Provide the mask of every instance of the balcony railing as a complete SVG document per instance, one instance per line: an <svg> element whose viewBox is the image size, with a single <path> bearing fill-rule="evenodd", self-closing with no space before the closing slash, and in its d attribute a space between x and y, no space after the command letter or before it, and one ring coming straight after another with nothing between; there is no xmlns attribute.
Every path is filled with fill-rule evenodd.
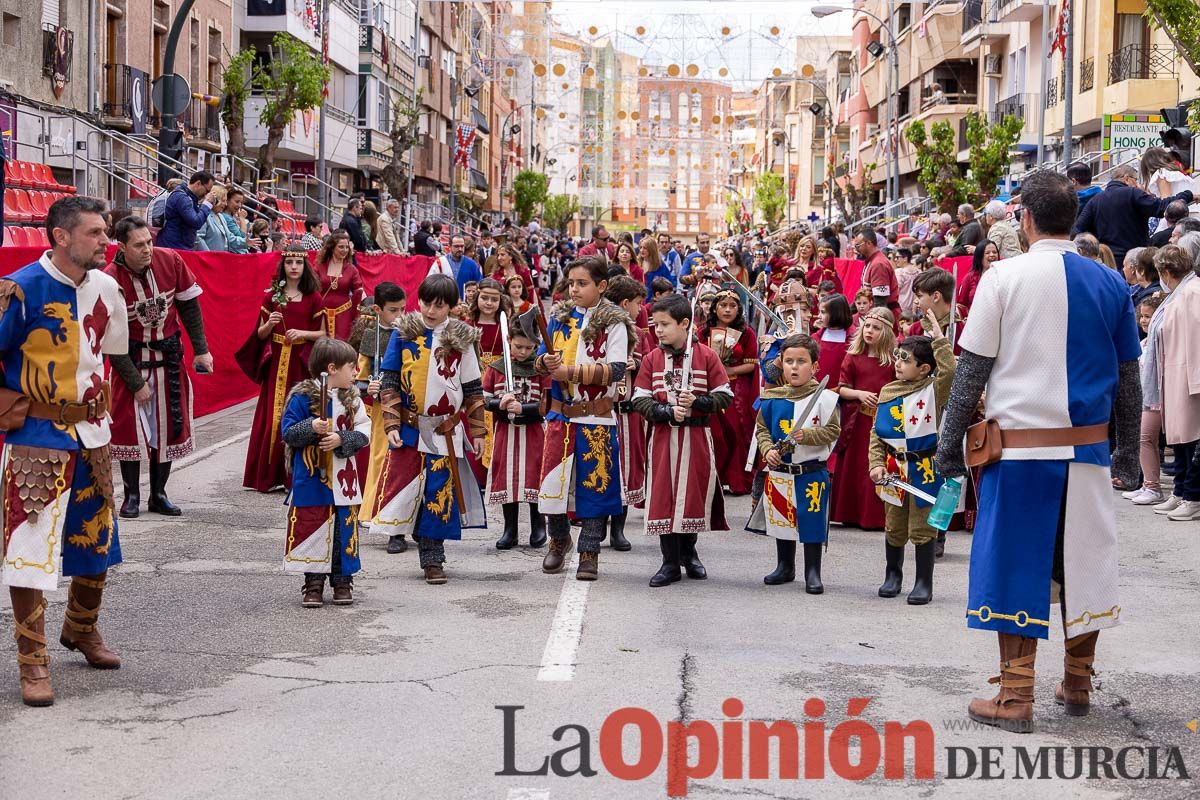
<svg viewBox="0 0 1200 800"><path fill-rule="evenodd" d="M1079 92L1085 92L1090 91L1094 88L1095 82L1095 62L1094 57L1088 57L1080 63L1079 78Z"/></svg>
<svg viewBox="0 0 1200 800"><path fill-rule="evenodd" d="M1174 49L1166 46L1133 44L1123 47L1110 54L1109 59L1108 84L1113 84L1128 80L1143 79L1174 78L1176 74Z"/></svg>
<svg viewBox="0 0 1200 800"><path fill-rule="evenodd" d="M121 64L104 64L105 77L104 98L102 109L104 117L133 120L133 76L131 67ZM150 109L148 83L142 81L142 108Z"/></svg>
<svg viewBox="0 0 1200 800"><path fill-rule="evenodd" d="M1056 106L1062 98L1063 94L1063 82L1058 76L1050 79L1046 82L1046 87L1044 100L1046 108L1051 108Z"/></svg>
<svg viewBox="0 0 1200 800"><path fill-rule="evenodd" d="M220 142L220 124L219 109L208 105L199 100L193 99L191 103L179 117L179 121L183 123L189 136L198 138L213 142Z"/></svg>
<svg viewBox="0 0 1200 800"><path fill-rule="evenodd" d="M1014 95L999 102L993 111L992 118L993 124L998 123L1008 116L1015 116L1023 119L1025 116L1025 95Z"/></svg>
<svg viewBox="0 0 1200 800"><path fill-rule="evenodd" d="M940 105L975 105L979 100L976 92L957 92L949 93L936 88L923 90L920 110L925 111Z"/></svg>
<svg viewBox="0 0 1200 800"><path fill-rule="evenodd" d="M963 4L962 33L965 34L975 27L981 24L982 20L983 4L982 0L968 0Z"/></svg>

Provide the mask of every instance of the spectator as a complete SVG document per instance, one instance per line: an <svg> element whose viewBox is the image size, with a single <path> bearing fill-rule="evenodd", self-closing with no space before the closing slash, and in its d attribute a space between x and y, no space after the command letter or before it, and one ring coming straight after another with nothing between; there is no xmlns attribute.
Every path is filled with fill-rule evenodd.
<svg viewBox="0 0 1200 800"><path fill-rule="evenodd" d="M376 234L376 243L379 249L386 253L393 254L401 254L400 237L401 223L399 218L400 208L398 201L390 199L385 204L383 213L379 215Z"/></svg>
<svg viewBox="0 0 1200 800"><path fill-rule="evenodd" d="M1080 233L1073 238L1078 254L1083 257L1100 263L1100 242L1094 235L1086 233Z"/></svg>
<svg viewBox="0 0 1200 800"><path fill-rule="evenodd" d="M269 220L260 217L252 223L248 243L253 252L273 252L277 250L276 243L271 233Z"/></svg>
<svg viewBox="0 0 1200 800"><path fill-rule="evenodd" d="M696 240L696 250L689 254L683 261L679 275L680 283L690 286L695 285L696 279L691 274L696 267L703 263L711 247L711 240L709 235L705 233L699 233Z"/></svg>
<svg viewBox="0 0 1200 800"><path fill-rule="evenodd" d="M243 205L245 198L243 191L235 187L228 190L226 206L221 215L221 220L226 227L227 235L227 248L229 252L240 254L248 253L248 215Z"/></svg>
<svg viewBox="0 0 1200 800"><path fill-rule="evenodd" d="M164 223L156 244L160 247L182 250L193 250L195 246L196 236L211 211L213 205L211 192L214 184L214 178L212 174L204 170L194 173L188 185L178 187L167 200L164 215Z"/></svg>
<svg viewBox="0 0 1200 800"><path fill-rule="evenodd" d="M480 265L476 261L465 255L465 241L463 237L456 235L451 238L449 253L437 258L430 268L429 274L441 273L449 276L454 279L459 289L460 297L465 296L465 287L468 282L478 283L484 279ZM527 285L527 291L532 293L532 280Z"/></svg>
<svg viewBox="0 0 1200 800"><path fill-rule="evenodd" d="M147 217L153 227L160 230L165 222L165 213L166 203L172 193L185 182L180 178L170 178L166 184L166 188L160 191L149 203L147 207Z"/></svg>
<svg viewBox="0 0 1200 800"><path fill-rule="evenodd" d="M197 234L196 249L201 251L222 252L229 252L228 231L225 225L222 215L227 203L227 193L225 188L221 186L215 186L212 190L211 194L213 201L212 212L207 216L203 225Z"/></svg>
<svg viewBox="0 0 1200 800"><path fill-rule="evenodd" d="M495 254L496 247L494 238L490 230L483 230L480 235L479 241L476 248L475 260L482 265L487 263L490 258Z"/></svg>
<svg viewBox="0 0 1200 800"><path fill-rule="evenodd" d="M1162 247L1172 242L1172 234L1177 224L1189 216L1189 206L1181 200L1174 200L1166 208L1164 217L1165 225L1159 227L1158 231L1150 237L1149 244L1153 247Z"/></svg>
<svg viewBox="0 0 1200 800"><path fill-rule="evenodd" d="M1133 249L1126 255L1124 274L1132 289L1132 296L1135 309L1148 297L1163 290L1159 274L1154 262L1156 248L1151 247Z"/></svg>
<svg viewBox="0 0 1200 800"><path fill-rule="evenodd" d="M531 274L525 263L522 255L515 245L503 245L498 249L496 258L497 266L489 276L503 285L513 276L520 276L525 284L527 296L533 296L535 289Z"/></svg>
<svg viewBox="0 0 1200 800"><path fill-rule="evenodd" d="M1195 391L1195 376L1200 373L1200 348L1196 348L1196 332L1200 327L1200 280L1195 272L1200 250L1200 234L1188 234L1175 246L1169 245L1156 252L1155 261L1164 286L1170 293L1160 308L1162 316L1157 362L1157 372L1162 390L1163 429L1167 443L1174 450L1177 471L1173 496L1154 508L1171 520L1180 521L1200 519L1200 467L1194 459L1200 439L1200 392Z"/></svg>
<svg viewBox="0 0 1200 800"><path fill-rule="evenodd" d="M316 251L321 249L322 243L320 232L323 222L319 217L310 215L306 218L304 223L305 233L299 243L301 248L308 251Z"/></svg>
<svg viewBox="0 0 1200 800"><path fill-rule="evenodd" d="M929 229L929 222L921 219L919 211L913 209L909 214L907 229L908 234L915 239L919 241L923 240L928 237Z"/></svg>
<svg viewBox="0 0 1200 800"><path fill-rule="evenodd" d="M1101 187L1092 185L1093 175L1090 165L1080 163L1076 163L1067 168L1066 176L1070 179L1078 198L1079 204L1077 218L1083 214L1085 208L1093 197L1100 193Z"/></svg>
<svg viewBox="0 0 1200 800"><path fill-rule="evenodd" d="M1122 263L1127 252L1134 247L1149 246L1148 224L1151 218L1162 216L1172 200L1180 199L1189 204L1194 197L1189 189L1168 198L1157 198L1139 188L1136 170L1131 165L1119 165L1113 172L1112 179L1100 194L1092 198L1077 219L1073 233L1086 232L1094 234L1103 243L1109 246L1117 262Z"/></svg>
<svg viewBox="0 0 1200 800"><path fill-rule="evenodd" d="M348 231L354 250L359 253L365 253L369 248L369 244L363 232L362 222L363 210L363 201L358 198L351 198L347 203L346 210L337 228Z"/></svg>
<svg viewBox="0 0 1200 800"><path fill-rule="evenodd" d="M671 270L669 257L659 252L657 241L649 237L644 237L638 248L637 260L641 268L642 277L647 287L648 292L652 294L653 284L658 277L670 282L672 289L675 285L675 277Z"/></svg>
<svg viewBox="0 0 1200 800"><path fill-rule="evenodd" d="M986 238L996 245L1000 259L1015 257L1022 252L1017 232L1008 218L1007 208L1003 202L994 199L986 205L984 211L984 220L987 225Z"/></svg>
<svg viewBox="0 0 1200 800"><path fill-rule="evenodd" d="M955 243L947 254L952 257L957 257L974 254L976 246L985 238L982 226L975 216L975 210L968 202L958 206L957 217L961 230L955 239Z"/></svg>
<svg viewBox="0 0 1200 800"><path fill-rule="evenodd" d="M366 200L363 205L362 227L364 236L367 240L368 251L377 251L381 249L378 244L379 230L381 226L381 217L377 207L373 201Z"/></svg>
<svg viewBox="0 0 1200 800"><path fill-rule="evenodd" d="M899 302L901 309L905 312L913 312L915 297L913 288L913 282L921 270L911 263L912 252L907 248L897 248L892 255L892 262L897 281Z"/></svg>
<svg viewBox="0 0 1200 800"><path fill-rule="evenodd" d="M900 313L898 284L893 266L878 247L875 232L868 227L863 227L854 240L855 251L864 263L861 285L870 290L874 306L885 306L891 309L895 319L900 319Z"/></svg>
<svg viewBox="0 0 1200 800"><path fill-rule="evenodd" d="M820 237L833 252L836 259L841 256L841 244L837 235L831 226L827 226L822 228L820 233Z"/></svg>
<svg viewBox="0 0 1200 800"><path fill-rule="evenodd" d="M677 281L679 272L682 265L682 257L672 249L671 236L665 232L659 232L656 238L657 249L661 257L663 262L671 273L670 277L673 282Z"/></svg>
<svg viewBox="0 0 1200 800"><path fill-rule="evenodd" d="M578 254L579 259L591 255L602 255L609 261L615 260L616 249L610 238L609 234L604 225L597 225L592 230L592 239L588 244L579 249Z"/></svg>
<svg viewBox="0 0 1200 800"><path fill-rule="evenodd" d="M1170 244L1177 244L1182 237L1188 233L1196 232L1200 232L1200 219L1189 217L1177 223L1170 238Z"/></svg>
<svg viewBox="0 0 1200 800"><path fill-rule="evenodd" d="M1185 190L1196 191L1195 179L1182 171L1182 166L1170 151L1162 147L1150 147L1142 155L1139 164L1141 182L1148 193L1160 198L1177 196ZM1190 209L1191 213L1200 214L1200 204L1196 204ZM1160 220L1158 231L1167 226L1165 220Z"/></svg>
<svg viewBox="0 0 1200 800"><path fill-rule="evenodd" d="M440 251L433 246L432 222L428 220L424 220L420 224L418 229L413 239L413 254L431 257L436 257Z"/></svg>
<svg viewBox="0 0 1200 800"><path fill-rule="evenodd" d="M976 247L971 272L964 277L958 291L957 302L969 310L972 305L979 283L984 275L998 258L998 248L989 240L985 240Z"/></svg>

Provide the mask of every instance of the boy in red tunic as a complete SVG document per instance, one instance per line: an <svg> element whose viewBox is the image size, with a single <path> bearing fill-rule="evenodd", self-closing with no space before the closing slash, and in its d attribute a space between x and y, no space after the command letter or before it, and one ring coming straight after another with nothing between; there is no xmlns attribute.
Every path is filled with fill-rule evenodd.
<svg viewBox="0 0 1200 800"><path fill-rule="evenodd" d="M649 472L649 496L646 513L646 534L659 536L664 563L650 581L651 588L664 586L681 580L681 564L690 579L706 579L706 571L697 554L696 545L699 531L728 530L724 509L724 500L714 458L708 417L731 406L733 399L726 372L718 356L705 344L693 340L693 308L681 295L671 295L655 303L652 314L653 325L661 346L645 356L635 386L633 408L650 421Z"/></svg>

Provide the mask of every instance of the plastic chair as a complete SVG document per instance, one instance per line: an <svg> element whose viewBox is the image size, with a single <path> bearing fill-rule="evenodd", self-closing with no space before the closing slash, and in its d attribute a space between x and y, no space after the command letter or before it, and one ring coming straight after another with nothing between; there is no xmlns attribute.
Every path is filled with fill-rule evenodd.
<svg viewBox="0 0 1200 800"><path fill-rule="evenodd" d="M44 222L48 214L48 210L51 203L48 193L35 190L29 192L30 204L32 211L32 221L37 222Z"/></svg>
<svg viewBox="0 0 1200 800"><path fill-rule="evenodd" d="M14 226L9 226L5 228L5 246L18 247L28 247L28 237L26 232L22 227Z"/></svg>
<svg viewBox="0 0 1200 800"><path fill-rule="evenodd" d="M33 177L32 163L28 162L20 161L17 166L22 182L22 188L30 189L35 188L35 183Z"/></svg>
<svg viewBox="0 0 1200 800"><path fill-rule="evenodd" d="M29 246L37 246L49 248L49 242L47 229L44 226L40 227L29 227L25 228Z"/></svg>
<svg viewBox="0 0 1200 800"><path fill-rule="evenodd" d="M33 215L27 192L22 189L13 189L10 196L6 196L6 216L9 220L17 222L31 222Z"/></svg>

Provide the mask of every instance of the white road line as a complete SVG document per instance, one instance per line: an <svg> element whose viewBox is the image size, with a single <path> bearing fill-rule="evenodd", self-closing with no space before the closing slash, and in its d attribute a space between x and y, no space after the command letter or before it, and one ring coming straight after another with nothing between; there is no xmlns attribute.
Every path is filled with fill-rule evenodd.
<svg viewBox="0 0 1200 800"><path fill-rule="evenodd" d="M550 790L520 787L518 788L510 788L507 796L507 800L549 800L550 796Z"/></svg>
<svg viewBox="0 0 1200 800"><path fill-rule="evenodd" d="M537 676L538 681L571 681L574 677L577 651L581 635L588 591L591 582L577 580L574 574L579 560L578 554L574 552L565 569L564 582Z"/></svg>
<svg viewBox="0 0 1200 800"><path fill-rule="evenodd" d="M185 468L196 462L203 460L221 448L237 443L250 437L250 431L245 431L197 451L175 462L174 466L177 471Z"/></svg>

